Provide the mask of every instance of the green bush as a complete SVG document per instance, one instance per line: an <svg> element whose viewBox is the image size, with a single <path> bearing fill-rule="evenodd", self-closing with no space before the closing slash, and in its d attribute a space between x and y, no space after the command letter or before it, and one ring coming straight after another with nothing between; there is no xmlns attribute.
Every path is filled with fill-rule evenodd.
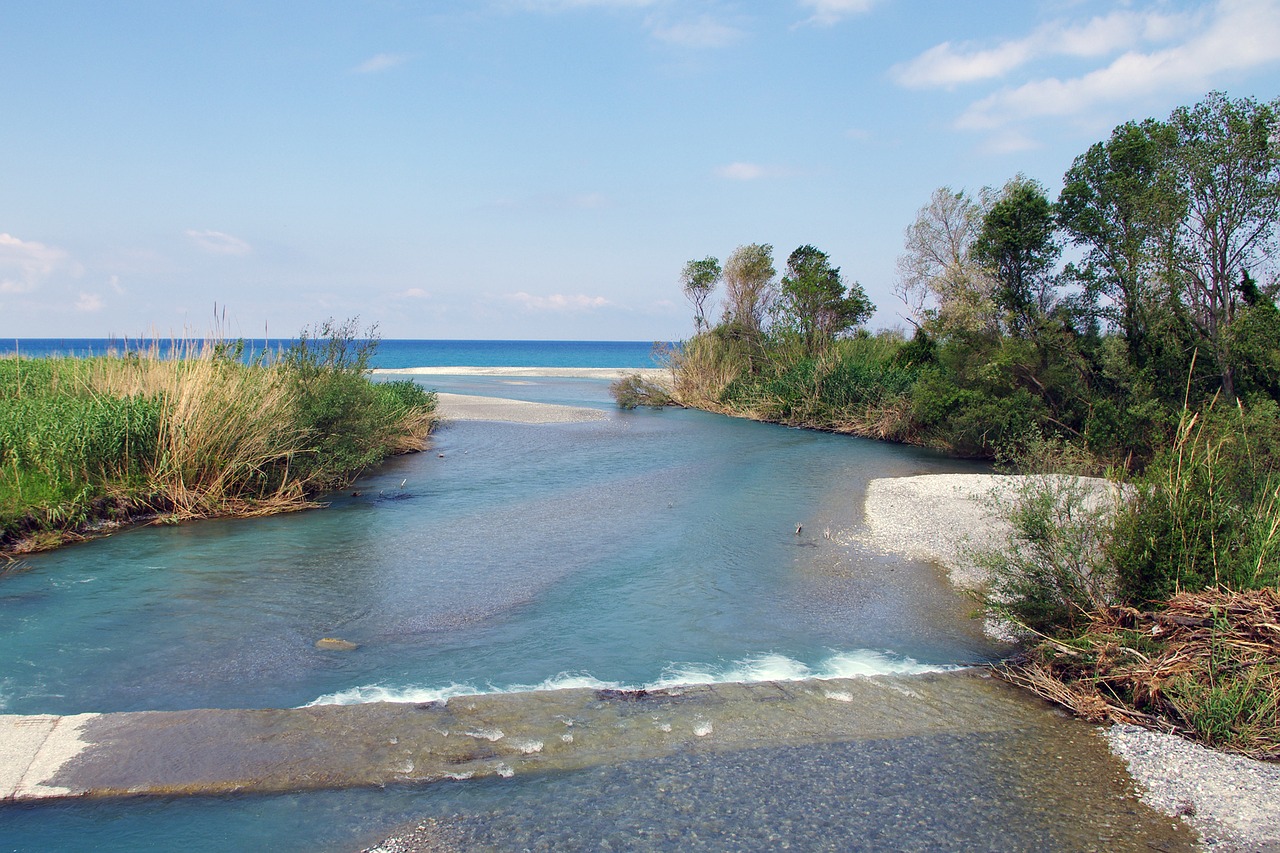
<svg viewBox="0 0 1280 853"><path fill-rule="evenodd" d="M1040 634L1055 636L1068 634L1088 624L1093 613L1115 601L1115 574L1104 552L1115 504L1105 483L1068 476L1033 476L1023 480L1001 509L1013 528L1009 546L976 554L977 562L988 571L992 583L985 602L990 611Z"/></svg>

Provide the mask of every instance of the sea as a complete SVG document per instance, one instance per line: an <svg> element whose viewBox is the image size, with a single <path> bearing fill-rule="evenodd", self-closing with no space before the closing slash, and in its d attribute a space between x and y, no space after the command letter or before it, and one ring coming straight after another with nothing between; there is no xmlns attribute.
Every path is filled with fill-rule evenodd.
<svg viewBox="0 0 1280 853"><path fill-rule="evenodd" d="M388 369L424 366L641 368L659 366L664 351L675 345L668 342L602 341L408 340L379 339L370 366ZM28 357L64 356L88 356L157 350L163 357L192 345L188 342L162 338L53 338L0 340L0 356L17 354ZM244 359L249 360L262 353L274 355L288 348L295 341L287 339L244 339Z"/></svg>

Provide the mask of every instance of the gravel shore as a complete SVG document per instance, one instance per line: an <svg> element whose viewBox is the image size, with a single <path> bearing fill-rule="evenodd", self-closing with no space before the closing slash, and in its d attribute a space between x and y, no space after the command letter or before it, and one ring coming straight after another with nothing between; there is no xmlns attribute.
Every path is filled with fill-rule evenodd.
<svg viewBox="0 0 1280 853"><path fill-rule="evenodd" d="M1280 767L1240 756L1220 753L1174 736L1131 726L1116 726L1105 730L1112 751L1125 761L1146 803L1167 814L1185 819L1199 832L1206 848L1219 851L1280 851ZM937 562L949 570L953 584L969 589L979 588L987 581L968 554L977 549L1000 546L1008 537L1009 527L996 510L999 503L1012 497L1023 478L997 475L926 475L871 481L866 495L863 541L890 553Z"/></svg>

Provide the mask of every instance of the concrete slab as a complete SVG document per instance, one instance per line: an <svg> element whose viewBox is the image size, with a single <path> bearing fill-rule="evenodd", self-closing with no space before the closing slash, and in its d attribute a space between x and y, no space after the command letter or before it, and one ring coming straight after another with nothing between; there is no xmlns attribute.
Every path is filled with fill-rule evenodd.
<svg viewBox="0 0 1280 853"><path fill-rule="evenodd" d="M60 718L48 715L30 716L0 715L0 801L14 798L28 769L32 764L48 736Z"/></svg>
<svg viewBox="0 0 1280 853"><path fill-rule="evenodd" d="M7 770L6 796L17 801L79 796L165 795L300 791L567 770L695 752L733 751L767 745L815 744L935 735L1042 725L1050 712L1039 702L998 681L973 673L945 673L936 675L710 685L646 692L579 689L463 697L419 705L387 703L266 710L201 710L4 719L0 745Z"/></svg>

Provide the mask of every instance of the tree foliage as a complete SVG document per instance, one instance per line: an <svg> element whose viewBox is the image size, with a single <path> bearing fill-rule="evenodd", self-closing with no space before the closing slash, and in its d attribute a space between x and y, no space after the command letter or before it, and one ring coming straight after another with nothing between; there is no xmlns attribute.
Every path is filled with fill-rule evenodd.
<svg viewBox="0 0 1280 853"><path fill-rule="evenodd" d="M758 338L763 331L765 319L776 296L776 271L773 265L771 244L752 244L742 245L734 250L726 260L723 271L726 295L724 323L747 338Z"/></svg>
<svg viewBox="0 0 1280 853"><path fill-rule="evenodd" d="M1249 98L1233 100L1216 91L1194 106L1175 109L1168 122L1174 139L1169 155L1171 169L1187 206L1176 231L1173 258L1192 319L1217 359L1223 390L1230 397L1235 395L1234 373L1236 366L1227 331L1240 303L1236 286L1243 274L1268 266L1276 259L1276 222L1280 211L1280 99L1267 104Z"/></svg>
<svg viewBox="0 0 1280 853"><path fill-rule="evenodd" d="M995 282L992 297L1007 331L1018 337L1026 337L1033 331L1038 321L1054 304L1054 270L1061 248L1055 237L1055 221L1053 208L1041 186L1037 182L1018 176L1006 184L999 198L986 213L972 249L974 257L984 266Z"/></svg>
<svg viewBox="0 0 1280 853"><path fill-rule="evenodd" d="M695 315L695 332L709 328L706 318L706 304L722 276L722 269L716 257L709 256L701 260L689 260L681 272L681 280L683 292L694 307Z"/></svg>
<svg viewBox="0 0 1280 853"><path fill-rule="evenodd" d="M972 255L972 249L982 225L984 207L964 192L942 187L934 191L929 202L918 211L916 219L904 233L905 250L897 261L898 275L895 291L910 311L909 319L919 331L926 323L937 333L956 331L978 332L990 325L995 317L991 279Z"/></svg>
<svg viewBox="0 0 1280 853"><path fill-rule="evenodd" d="M795 249L788 258L786 272L782 278L776 314L782 326L797 335L806 354L814 354L826 348L835 338L851 328L866 321L875 310L859 283L855 282L848 286L842 281L839 268L831 265L828 255L808 244Z"/></svg>

